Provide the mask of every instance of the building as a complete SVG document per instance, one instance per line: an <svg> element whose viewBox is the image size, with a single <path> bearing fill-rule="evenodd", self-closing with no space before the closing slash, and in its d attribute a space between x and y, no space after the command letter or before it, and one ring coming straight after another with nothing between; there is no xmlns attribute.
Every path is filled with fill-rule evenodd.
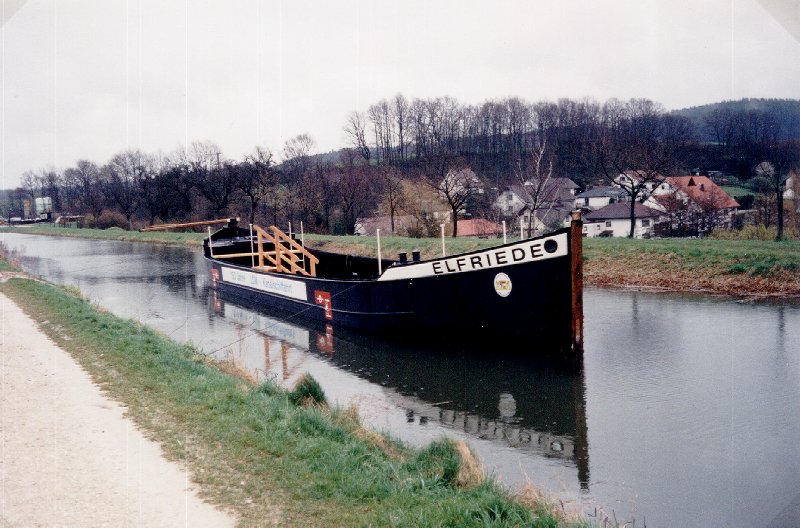
<svg viewBox="0 0 800 528"><path fill-rule="evenodd" d="M584 217L583 234L588 237L628 237L630 233L630 202L626 203L614 203L597 210L587 213ZM648 238L654 234L654 226L664 215L659 211L636 202L634 211L635 219L634 238Z"/></svg>
<svg viewBox="0 0 800 528"><path fill-rule="evenodd" d="M464 219L458 221L457 228L457 237L486 238L496 238L501 237L503 233L503 229L502 225L482 218Z"/></svg>
<svg viewBox="0 0 800 528"><path fill-rule="evenodd" d="M495 208L499 210L501 216L513 230L517 225L523 230L526 236L532 236L536 233L564 226L569 224L569 213L574 209L576 191L580 188L577 184L568 178L549 178L542 185L538 185L534 182L527 181L521 185L508 185L499 193L495 203Z"/></svg>
<svg viewBox="0 0 800 528"><path fill-rule="evenodd" d="M723 190L708 177L692 175L693 176L673 176L665 178L664 182L656 188L652 196L644 203L668 215L673 229L683 232L682 226L688 226L692 228L688 231L698 234L709 232L717 227L730 228L733 222L739 203Z"/></svg>
<svg viewBox="0 0 800 528"><path fill-rule="evenodd" d="M614 203L629 202L629 197L627 193L618 187L610 186L597 186L575 195L575 208L586 210L596 210Z"/></svg>

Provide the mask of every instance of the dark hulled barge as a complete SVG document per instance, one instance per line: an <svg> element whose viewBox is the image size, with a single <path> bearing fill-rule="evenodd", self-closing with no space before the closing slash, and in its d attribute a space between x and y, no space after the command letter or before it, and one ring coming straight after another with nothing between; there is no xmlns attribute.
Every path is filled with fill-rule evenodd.
<svg viewBox="0 0 800 528"><path fill-rule="evenodd" d="M203 245L214 288L254 303L281 310L289 315L398 338L441 336L500 343L507 342L529 345L577 358L582 350L582 274L581 221L576 215L571 226L542 236L499 245L493 248L426 260L407 260L403 254L398 260L338 254L304 247L301 242L274 227L266 230L254 225L251 230L229 226L210 235Z"/></svg>

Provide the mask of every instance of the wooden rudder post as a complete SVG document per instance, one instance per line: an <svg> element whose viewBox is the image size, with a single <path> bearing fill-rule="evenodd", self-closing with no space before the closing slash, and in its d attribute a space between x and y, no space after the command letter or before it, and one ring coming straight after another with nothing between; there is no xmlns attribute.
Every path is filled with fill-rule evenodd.
<svg viewBox="0 0 800 528"><path fill-rule="evenodd" d="M572 211L571 216L570 243L571 267L571 313L572 317L571 332L571 347L574 359L582 362L583 352L583 284L582 223L580 211Z"/></svg>

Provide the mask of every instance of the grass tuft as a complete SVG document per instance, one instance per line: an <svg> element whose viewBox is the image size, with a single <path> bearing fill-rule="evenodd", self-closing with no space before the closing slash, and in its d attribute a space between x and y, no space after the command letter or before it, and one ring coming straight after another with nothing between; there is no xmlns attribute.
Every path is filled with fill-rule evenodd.
<svg viewBox="0 0 800 528"><path fill-rule="evenodd" d="M324 392L320 384L310 374L306 373L299 379L294 388L289 394L289 400L296 405L308 406L319 405L327 405L327 400Z"/></svg>

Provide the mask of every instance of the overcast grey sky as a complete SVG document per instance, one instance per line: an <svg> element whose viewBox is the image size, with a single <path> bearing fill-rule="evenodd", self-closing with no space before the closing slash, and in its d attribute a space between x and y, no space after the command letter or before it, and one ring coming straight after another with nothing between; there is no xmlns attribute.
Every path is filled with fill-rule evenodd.
<svg viewBox="0 0 800 528"><path fill-rule="evenodd" d="M411 98L450 95L467 104L514 95L531 101L586 97L651 98L671 109L745 97L800 98L800 43L755 0L383 1L133 0L3 0L2 51L2 188L15 187L23 170L51 166L66 168L82 157L101 163L125 148L170 152L194 140L212 140L221 146L224 156L237 159L259 144L279 153L285 140L302 132L311 134L320 152L344 146L342 127L348 113L400 92ZM797 0L783 0L790 10L800 13Z"/></svg>

